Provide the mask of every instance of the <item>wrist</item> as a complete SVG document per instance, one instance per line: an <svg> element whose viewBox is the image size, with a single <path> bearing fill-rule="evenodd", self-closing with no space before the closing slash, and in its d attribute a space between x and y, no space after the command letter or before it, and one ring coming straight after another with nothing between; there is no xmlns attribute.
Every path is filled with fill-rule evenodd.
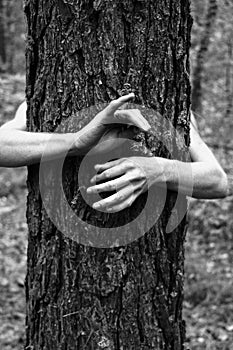
<svg viewBox="0 0 233 350"><path fill-rule="evenodd" d="M81 155L81 145L79 143L80 134L79 136L80 131L75 133L69 133L65 134L67 145L68 151L68 155L71 156L76 156Z"/></svg>
<svg viewBox="0 0 233 350"><path fill-rule="evenodd" d="M174 160L166 159L165 173L166 181L168 189L175 190L176 190L179 180L178 167L177 160Z"/></svg>
<svg viewBox="0 0 233 350"><path fill-rule="evenodd" d="M156 175L153 180L154 180L153 183L165 183L169 186L174 180L174 175L176 172L176 161L160 157L155 157L155 163L154 167L156 167ZM158 178L158 173L160 174ZM159 173L158 171L159 168Z"/></svg>

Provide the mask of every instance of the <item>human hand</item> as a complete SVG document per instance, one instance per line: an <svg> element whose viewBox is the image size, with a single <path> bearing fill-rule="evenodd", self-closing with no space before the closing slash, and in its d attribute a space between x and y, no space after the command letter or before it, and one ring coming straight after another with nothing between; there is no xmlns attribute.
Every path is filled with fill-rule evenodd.
<svg viewBox="0 0 233 350"><path fill-rule="evenodd" d="M81 130L77 134L75 146L79 153L85 154L96 146L100 142L103 144L94 149L92 153L108 151L112 148L116 147L114 140L119 138L123 139L132 137L133 128L126 129L126 126L132 126L144 131L148 131L151 127L138 109L118 110L121 108L128 102L134 98L134 94L131 93L112 101L104 110L99 113ZM117 146L119 146L119 142L116 142Z"/></svg>
<svg viewBox="0 0 233 350"><path fill-rule="evenodd" d="M165 182L166 180L163 164L163 158L153 157L130 157L128 158L124 158L108 162L104 164L98 164L94 167L97 173L91 180L91 184L95 184L87 189L88 194L96 193L117 191L117 192L104 199L101 200L93 204L93 208L99 210L110 212L117 212L131 206L132 204L140 194L144 192L154 184L160 184ZM108 182L99 183L106 180Z"/></svg>

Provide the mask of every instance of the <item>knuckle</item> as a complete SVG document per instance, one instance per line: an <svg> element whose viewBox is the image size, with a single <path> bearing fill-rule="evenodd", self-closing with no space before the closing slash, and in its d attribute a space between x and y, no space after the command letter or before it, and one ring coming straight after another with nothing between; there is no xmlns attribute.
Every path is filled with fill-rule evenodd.
<svg viewBox="0 0 233 350"><path fill-rule="evenodd" d="M139 168L137 172L139 179L143 180L141 179L146 179L145 176L144 172L141 170Z"/></svg>
<svg viewBox="0 0 233 350"><path fill-rule="evenodd" d="M125 159L124 163L126 167L131 169L134 168L134 162L133 164L132 160L130 160L126 158Z"/></svg>
<svg viewBox="0 0 233 350"><path fill-rule="evenodd" d="M145 177L146 179L145 171L144 173L143 169L139 166L138 165L136 170L139 177L144 179Z"/></svg>
<svg viewBox="0 0 233 350"><path fill-rule="evenodd" d="M114 190L114 185L113 184L109 184L106 186L107 190L111 191Z"/></svg>
<svg viewBox="0 0 233 350"><path fill-rule="evenodd" d="M135 168L137 169L133 169L133 171L131 173L131 177L132 179L141 180L143 177L144 179L144 174L139 170L141 169Z"/></svg>
<svg viewBox="0 0 233 350"><path fill-rule="evenodd" d="M103 174L103 179L106 179L110 178L110 172L109 171L105 171Z"/></svg>
<svg viewBox="0 0 233 350"><path fill-rule="evenodd" d="M117 194L117 199L121 201L122 200L124 199L124 194L119 192Z"/></svg>
<svg viewBox="0 0 233 350"><path fill-rule="evenodd" d="M116 196L117 201L118 200L122 200L122 194L118 192Z"/></svg>
<svg viewBox="0 0 233 350"><path fill-rule="evenodd" d="M97 175L99 176L95 176L97 177L94 179L95 184L98 184L101 180L101 176Z"/></svg>

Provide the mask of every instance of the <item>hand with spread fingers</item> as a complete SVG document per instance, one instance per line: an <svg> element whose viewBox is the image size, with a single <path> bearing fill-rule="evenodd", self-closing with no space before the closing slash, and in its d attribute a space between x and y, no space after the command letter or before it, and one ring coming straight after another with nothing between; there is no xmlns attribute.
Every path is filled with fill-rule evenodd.
<svg viewBox="0 0 233 350"><path fill-rule="evenodd" d="M108 152L113 149L120 146L124 141L124 139L132 138L135 133L135 128L147 132L151 127L138 109L119 109L124 107L124 104L130 101L134 98L134 94L130 93L110 102L110 104L93 118L90 123L85 126L79 133L77 141L78 147L81 151L84 154L91 150L91 155L98 153Z"/></svg>
<svg viewBox="0 0 233 350"><path fill-rule="evenodd" d="M87 194L96 193L117 191L117 192L104 199L102 199L93 205L94 209L110 212L116 212L124 209L130 206L140 194L146 191L151 185L165 182L165 175L161 160L163 158L151 157L130 157L128 158L124 158L117 160L111 161L101 165L97 164L95 167L97 174L91 179L91 183L95 184L87 189ZM102 181L108 181L103 183Z"/></svg>

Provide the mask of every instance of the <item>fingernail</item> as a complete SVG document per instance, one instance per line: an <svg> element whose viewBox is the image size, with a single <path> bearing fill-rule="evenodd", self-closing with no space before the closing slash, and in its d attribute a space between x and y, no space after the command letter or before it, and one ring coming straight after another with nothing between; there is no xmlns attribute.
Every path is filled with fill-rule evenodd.
<svg viewBox="0 0 233 350"><path fill-rule="evenodd" d="M133 93L129 93L129 98L134 98L135 96L135 94Z"/></svg>
<svg viewBox="0 0 233 350"><path fill-rule="evenodd" d="M94 194L98 193L98 190L94 187L90 187L89 190L88 194L89 193Z"/></svg>

